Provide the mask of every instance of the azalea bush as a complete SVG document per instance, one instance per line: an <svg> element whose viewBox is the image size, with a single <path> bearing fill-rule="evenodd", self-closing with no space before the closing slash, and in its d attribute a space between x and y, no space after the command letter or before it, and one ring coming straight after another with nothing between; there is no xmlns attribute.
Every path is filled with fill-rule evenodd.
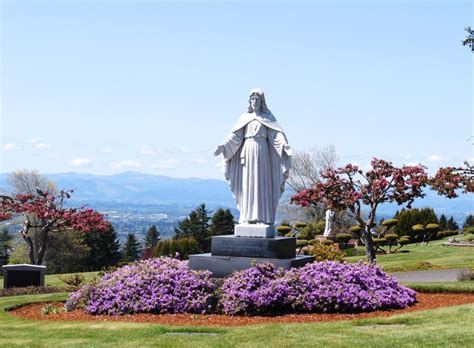
<svg viewBox="0 0 474 348"><path fill-rule="evenodd" d="M78 307L84 307L85 311L92 314L109 314L116 315L145 312L156 313L208 313L211 309L212 296L214 292L214 286L210 281L210 271L190 271L187 263L171 258L164 257L146 260L120 268L113 272L105 274L100 281L92 285L87 285L70 295L66 303L66 309L71 310Z"/></svg>
<svg viewBox="0 0 474 348"><path fill-rule="evenodd" d="M238 272L226 279L222 287L221 308L224 313L232 315L247 314L258 314L287 311L296 312L354 312L393 308L403 308L416 302L416 293L412 290L398 284L395 278L388 275L375 265L337 263L330 261L317 263L312 263L300 268L293 268L288 271L277 270L270 264L259 264L250 269Z"/></svg>

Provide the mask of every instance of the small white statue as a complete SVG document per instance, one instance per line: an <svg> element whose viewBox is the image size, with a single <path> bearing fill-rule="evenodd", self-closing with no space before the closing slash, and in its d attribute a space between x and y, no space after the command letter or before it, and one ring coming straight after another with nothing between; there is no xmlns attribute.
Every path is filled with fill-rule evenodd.
<svg viewBox="0 0 474 348"><path fill-rule="evenodd" d="M281 127L267 107L263 90L255 89L250 92L248 109L239 119L224 142L215 149L214 155L222 154L224 159L225 177L229 184L240 213L239 224L260 224L273 225L275 221L275 216L279 200L284 190L285 183L289 175L292 151Z"/></svg>
<svg viewBox="0 0 474 348"><path fill-rule="evenodd" d="M333 225L334 215L335 217L335 212L330 209L327 209L326 212L326 217L325 230L323 234L323 236L327 237L331 235Z"/></svg>

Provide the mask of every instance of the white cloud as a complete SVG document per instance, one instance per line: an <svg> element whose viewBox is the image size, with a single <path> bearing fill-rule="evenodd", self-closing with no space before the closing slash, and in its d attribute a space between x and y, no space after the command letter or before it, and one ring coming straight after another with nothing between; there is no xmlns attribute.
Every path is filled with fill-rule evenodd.
<svg viewBox="0 0 474 348"><path fill-rule="evenodd" d="M141 163L133 160L124 160L119 162L118 162L111 165L113 169L123 169L127 168L132 169L140 168L142 166Z"/></svg>
<svg viewBox="0 0 474 348"><path fill-rule="evenodd" d="M140 148L140 152L138 152L142 155L153 155L157 153L151 149L150 148L148 145L142 145Z"/></svg>
<svg viewBox="0 0 474 348"><path fill-rule="evenodd" d="M30 138L32 139L27 139L26 142L33 143L37 143L38 141L38 139L34 138Z"/></svg>
<svg viewBox="0 0 474 348"><path fill-rule="evenodd" d="M3 145L3 150L6 152L18 149L17 145L14 143L7 143Z"/></svg>
<svg viewBox="0 0 474 348"><path fill-rule="evenodd" d="M77 158L70 161L70 163L74 166L83 166L90 165L92 162L92 160L88 158Z"/></svg>
<svg viewBox="0 0 474 348"><path fill-rule="evenodd" d="M413 156L411 153L408 153L405 157L405 159L410 160L414 157Z"/></svg>
<svg viewBox="0 0 474 348"><path fill-rule="evenodd" d="M431 156L430 154L427 158L428 161L435 162L445 160L445 158L444 157L440 155L432 154Z"/></svg>
<svg viewBox="0 0 474 348"><path fill-rule="evenodd" d="M38 143L34 143L34 145L33 146L37 148L49 148L53 147L49 144L43 143L44 142L40 142Z"/></svg>
<svg viewBox="0 0 474 348"><path fill-rule="evenodd" d="M181 147L181 151L184 152L190 152L191 150L185 147Z"/></svg>
<svg viewBox="0 0 474 348"><path fill-rule="evenodd" d="M170 159L168 160L164 160L159 162L159 163L154 164L153 163L151 167L155 169L173 169L182 161L174 159Z"/></svg>
<svg viewBox="0 0 474 348"><path fill-rule="evenodd" d="M208 163L208 160L206 159L198 158L194 158L190 161L197 164L201 164Z"/></svg>
<svg viewBox="0 0 474 348"><path fill-rule="evenodd" d="M112 153L112 150L109 148L104 148L100 150L102 151L100 152L105 153Z"/></svg>

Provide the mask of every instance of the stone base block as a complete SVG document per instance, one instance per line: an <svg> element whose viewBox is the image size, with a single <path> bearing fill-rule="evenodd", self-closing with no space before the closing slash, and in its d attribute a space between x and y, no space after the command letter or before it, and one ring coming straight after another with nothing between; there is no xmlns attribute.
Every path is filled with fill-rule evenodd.
<svg viewBox="0 0 474 348"><path fill-rule="evenodd" d="M271 238L275 237L275 230L274 225L260 224L237 224L234 229L234 235L237 236L246 237L267 238Z"/></svg>
<svg viewBox="0 0 474 348"><path fill-rule="evenodd" d="M258 258L268 258L283 259L294 258L296 255L296 238L287 237L265 238L239 237L232 235L225 235L221 236L216 236L212 237L211 252L213 256L249 257Z"/></svg>
<svg viewBox="0 0 474 348"><path fill-rule="evenodd" d="M3 276L4 280L3 287L6 288L18 287L39 286L45 286L45 278L46 266L41 266L25 264L20 264L16 265L6 265L2 266Z"/></svg>
<svg viewBox="0 0 474 348"><path fill-rule="evenodd" d="M271 263L275 265L275 267L287 269L295 267L300 267L315 260L315 258L311 256L299 255L293 258L287 259L254 258L219 256L214 256L210 253L189 255L189 268L193 270L207 270L212 272L212 277L221 278L229 275L235 271L251 268L255 262L258 263Z"/></svg>

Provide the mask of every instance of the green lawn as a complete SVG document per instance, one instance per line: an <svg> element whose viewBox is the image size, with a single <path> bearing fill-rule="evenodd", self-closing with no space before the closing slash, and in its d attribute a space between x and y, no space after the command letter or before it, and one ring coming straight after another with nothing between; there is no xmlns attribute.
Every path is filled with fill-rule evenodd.
<svg viewBox="0 0 474 348"><path fill-rule="evenodd" d="M453 282L431 282L421 283L403 282L403 284L417 291L424 292L434 293L443 292L463 292L474 293L474 281L457 281Z"/></svg>
<svg viewBox="0 0 474 348"><path fill-rule="evenodd" d="M66 294L52 294L8 297L0 298L0 339L0 346L9 347L13 346L32 347L87 347L115 346L126 347L150 347L154 346L167 347L268 347L321 346L330 347L474 347L474 323L473 319L474 305L466 305L434 310L417 312L385 318L310 324L281 324L259 325L237 328L220 328L174 327L149 324L105 322L54 322L32 321L14 318L5 313L5 309L19 304L37 301L55 301L65 299Z"/></svg>
<svg viewBox="0 0 474 348"><path fill-rule="evenodd" d="M420 270L419 262L428 262L434 265L434 268L469 268L474 269L474 249L471 247L449 247L441 245L447 240L439 240L429 243L426 247L419 244L411 244L404 247L394 254L377 254L377 264L381 265L384 270L389 272L400 271ZM360 260L366 261L365 256L356 256L346 258L350 262L356 262Z"/></svg>

